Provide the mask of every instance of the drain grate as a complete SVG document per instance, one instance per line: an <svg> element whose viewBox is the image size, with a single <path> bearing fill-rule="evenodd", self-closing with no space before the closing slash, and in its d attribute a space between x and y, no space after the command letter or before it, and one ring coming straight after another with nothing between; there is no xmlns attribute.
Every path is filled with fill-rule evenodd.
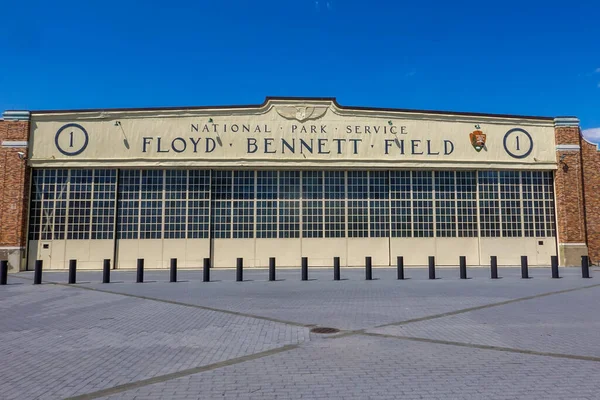
<svg viewBox="0 0 600 400"><path fill-rule="evenodd" d="M311 329L312 334L313 333L322 334L327 334L338 333L339 331L339 329L326 327L318 327Z"/></svg>

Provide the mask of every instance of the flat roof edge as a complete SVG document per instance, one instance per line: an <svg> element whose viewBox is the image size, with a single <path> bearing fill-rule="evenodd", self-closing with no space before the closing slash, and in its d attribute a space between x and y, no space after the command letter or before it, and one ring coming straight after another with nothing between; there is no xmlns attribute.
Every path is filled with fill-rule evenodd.
<svg viewBox="0 0 600 400"><path fill-rule="evenodd" d="M476 117L491 117L515 119L525 119L549 121L553 121L556 117L540 116L534 116L507 114L472 112L440 110L409 109L401 108L372 107L360 106L352 106L342 105L338 103L336 97L290 97L268 96L262 104L230 105L187 106L149 107L101 108L79 109L51 110L33 110L29 112L33 115L74 113L97 112L144 111L163 111L186 110L228 109L262 108L272 101L330 101L337 107L344 110L369 111L413 113L422 114L445 115L471 116Z"/></svg>

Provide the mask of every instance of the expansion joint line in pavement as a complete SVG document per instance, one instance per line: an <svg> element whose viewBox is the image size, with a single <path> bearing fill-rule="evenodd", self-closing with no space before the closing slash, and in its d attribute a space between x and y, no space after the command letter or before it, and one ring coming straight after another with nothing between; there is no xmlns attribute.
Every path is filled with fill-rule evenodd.
<svg viewBox="0 0 600 400"><path fill-rule="evenodd" d="M187 303L177 301L132 294L82 286L51 281L43 281L43 283L50 284L75 289L80 289L134 298L145 300L154 301L175 305L211 311L224 313L232 315L262 320L294 326L309 328L317 326L313 324L305 324L257 315L210 307ZM18 279L34 280L28 277L14 277Z"/></svg>
<svg viewBox="0 0 600 400"><path fill-rule="evenodd" d="M89 400L109 396L126 391L137 389L145 386L163 382L195 374L229 366L265 357L295 349L299 346L295 344L281 347L254 354L236 358L225 361L184 370L134 382L120 385L102 390L68 398L65 400Z"/></svg>
<svg viewBox="0 0 600 400"><path fill-rule="evenodd" d="M479 310L496 307L519 302L565 293L592 288L600 286L600 284L595 284L586 286L550 292L508 300L500 302L462 309L439 314L432 315L416 318L390 323L377 326L368 329L375 329L393 326L398 326L452 316ZM335 339L358 334L364 334L367 329L360 329L345 332L335 335L328 336L327 339Z"/></svg>
<svg viewBox="0 0 600 400"><path fill-rule="evenodd" d="M402 340L406 340L426 343L447 345L479 349L523 354L528 355L533 355L586 361L600 362L600 357L574 355L559 353L544 352L495 346L451 341L440 340L434 339L406 336L386 334L361 332L361 335Z"/></svg>

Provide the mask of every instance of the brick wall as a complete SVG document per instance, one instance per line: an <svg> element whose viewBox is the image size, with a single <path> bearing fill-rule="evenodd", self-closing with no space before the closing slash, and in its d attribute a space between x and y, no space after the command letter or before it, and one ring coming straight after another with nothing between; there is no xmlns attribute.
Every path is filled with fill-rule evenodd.
<svg viewBox="0 0 600 400"><path fill-rule="evenodd" d="M19 159L18 152L27 153L27 147L10 147L0 146L0 258L9 260L11 270L19 269L24 255L24 249L26 242L27 210L29 187L29 169L26 164L26 160ZM0 143L8 141L27 141L29 133L29 121L15 120L0 120Z"/></svg>
<svg viewBox="0 0 600 400"><path fill-rule="evenodd" d="M591 261L595 264L600 263L600 152L596 145L587 142L582 140L581 148L583 160L583 169L587 234L588 251Z"/></svg>
<svg viewBox="0 0 600 400"><path fill-rule="evenodd" d="M581 137L577 119L572 124L566 123L570 126L556 126L555 131L558 167L555 182L558 244L559 260L561 265L568 266L579 265L582 255L587 255L584 194L583 167L580 148L581 144Z"/></svg>

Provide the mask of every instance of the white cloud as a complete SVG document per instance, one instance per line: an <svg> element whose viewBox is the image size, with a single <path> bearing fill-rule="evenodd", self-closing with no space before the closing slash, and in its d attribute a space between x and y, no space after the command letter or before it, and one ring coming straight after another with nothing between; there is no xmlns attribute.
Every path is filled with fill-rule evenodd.
<svg viewBox="0 0 600 400"><path fill-rule="evenodd" d="M598 68L594 71L597 73L600 73L600 68Z"/></svg>
<svg viewBox="0 0 600 400"><path fill-rule="evenodd" d="M583 130L582 133L585 139L586 139L591 142L598 144L600 144L600 128L593 128L591 129Z"/></svg>

